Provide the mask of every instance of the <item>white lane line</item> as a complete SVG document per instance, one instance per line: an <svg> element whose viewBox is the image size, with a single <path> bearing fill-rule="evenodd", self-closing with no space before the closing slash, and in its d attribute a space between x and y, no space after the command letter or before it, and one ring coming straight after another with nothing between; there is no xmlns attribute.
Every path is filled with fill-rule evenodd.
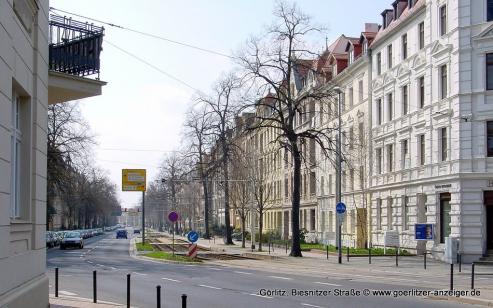
<svg viewBox="0 0 493 308"><path fill-rule="evenodd" d="M62 290L58 292L61 293L59 294L70 296L74 296L78 294L67 291Z"/></svg>
<svg viewBox="0 0 493 308"><path fill-rule="evenodd" d="M135 274L143 276L147 276L147 274L135 272L132 273Z"/></svg>
<svg viewBox="0 0 493 308"><path fill-rule="evenodd" d="M105 265L99 264L95 264L98 266L103 267Z"/></svg>
<svg viewBox="0 0 493 308"><path fill-rule="evenodd" d="M273 299L273 297L269 296L259 295L261 294L250 293L252 294L247 294L249 295L259 297L271 299Z"/></svg>
<svg viewBox="0 0 493 308"><path fill-rule="evenodd" d="M108 267L111 268L113 270L117 270L117 268L115 267L110 267L112 266Z"/></svg>
<svg viewBox="0 0 493 308"><path fill-rule="evenodd" d="M293 279L288 277L274 276L269 276L267 277L278 279L288 280L292 280Z"/></svg>
<svg viewBox="0 0 493 308"><path fill-rule="evenodd" d="M253 273L238 271L233 271L236 273L241 274L250 275Z"/></svg>
<svg viewBox="0 0 493 308"><path fill-rule="evenodd" d="M71 277L74 275L68 274L60 274L60 277Z"/></svg>
<svg viewBox="0 0 493 308"><path fill-rule="evenodd" d="M325 307L310 304L306 303L301 303L302 306L305 306L317 308L323 308Z"/></svg>
<svg viewBox="0 0 493 308"><path fill-rule="evenodd" d="M223 270L221 269L209 267L209 269L219 271Z"/></svg>
<svg viewBox="0 0 493 308"><path fill-rule="evenodd" d="M339 287L342 285L332 283L322 282L315 282L313 283L319 284L331 286Z"/></svg>
<svg viewBox="0 0 493 308"><path fill-rule="evenodd" d="M199 286L212 289L216 289L219 290L223 288L217 287L206 285L200 284Z"/></svg>
<svg viewBox="0 0 493 308"><path fill-rule="evenodd" d="M164 278L164 277L161 279L166 280L180 283L182 281L178 280L169 278Z"/></svg>
<svg viewBox="0 0 493 308"><path fill-rule="evenodd" d="M95 263L91 261L87 261L88 263L92 264Z"/></svg>

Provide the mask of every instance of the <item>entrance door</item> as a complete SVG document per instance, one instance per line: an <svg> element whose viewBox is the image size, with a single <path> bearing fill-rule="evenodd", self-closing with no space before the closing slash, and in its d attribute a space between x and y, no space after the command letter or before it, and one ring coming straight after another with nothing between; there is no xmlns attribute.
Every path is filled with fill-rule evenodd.
<svg viewBox="0 0 493 308"><path fill-rule="evenodd" d="M440 195L440 243L445 243L445 238L450 236L451 231L450 222L451 224L451 219L450 215L451 207L450 202L451 198L450 193L443 193L441 194Z"/></svg>
<svg viewBox="0 0 493 308"><path fill-rule="evenodd" d="M484 200L486 219L486 249L491 251L492 249L493 251L493 191L485 191L484 194Z"/></svg>

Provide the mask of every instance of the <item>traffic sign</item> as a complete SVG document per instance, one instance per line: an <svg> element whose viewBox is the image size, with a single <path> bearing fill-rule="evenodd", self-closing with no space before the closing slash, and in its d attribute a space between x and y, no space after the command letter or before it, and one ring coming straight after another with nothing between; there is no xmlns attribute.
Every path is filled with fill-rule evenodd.
<svg viewBox="0 0 493 308"><path fill-rule="evenodd" d="M187 255L188 257L195 258L197 255L197 251L198 249L197 244L194 243L189 246L189 251Z"/></svg>
<svg viewBox="0 0 493 308"><path fill-rule="evenodd" d="M174 222L178 221L179 216L178 213L177 213L173 211L174 212L170 212L168 216L168 219L172 222Z"/></svg>
<svg viewBox="0 0 493 308"><path fill-rule="evenodd" d="M339 202L338 204L337 202L336 208L336 212L339 214L344 214L346 211L346 206L343 202Z"/></svg>
<svg viewBox="0 0 493 308"><path fill-rule="evenodd" d="M146 169L122 169L122 191L146 191Z"/></svg>
<svg viewBox="0 0 493 308"><path fill-rule="evenodd" d="M187 235L187 239L192 243L198 242L197 241L199 237L199 234L195 231L190 231Z"/></svg>

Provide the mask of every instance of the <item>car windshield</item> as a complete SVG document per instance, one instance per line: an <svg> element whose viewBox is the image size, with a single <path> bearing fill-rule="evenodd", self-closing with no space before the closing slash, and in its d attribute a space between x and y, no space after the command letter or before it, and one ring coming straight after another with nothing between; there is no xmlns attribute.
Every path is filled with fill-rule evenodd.
<svg viewBox="0 0 493 308"><path fill-rule="evenodd" d="M71 233L67 233L65 236L65 238L76 238L80 237L80 234L77 232L69 232Z"/></svg>

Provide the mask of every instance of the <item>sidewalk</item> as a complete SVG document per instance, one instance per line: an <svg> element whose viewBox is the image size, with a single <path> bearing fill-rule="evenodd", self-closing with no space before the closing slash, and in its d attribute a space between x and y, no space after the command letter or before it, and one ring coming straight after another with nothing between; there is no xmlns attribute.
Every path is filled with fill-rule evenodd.
<svg viewBox="0 0 493 308"><path fill-rule="evenodd" d="M50 301L50 308L107 308L124 307L124 305L108 302L102 301L98 301L98 303L93 303L91 299L77 297L67 296L54 297L54 295L50 293L49 303Z"/></svg>
<svg viewBox="0 0 493 308"><path fill-rule="evenodd" d="M224 245L222 237L209 240L201 239L196 243L201 247L209 249L213 252L238 255L249 257L256 260L245 259L222 261L217 261L226 266L246 266L250 268L294 274L317 275L321 276L329 274L342 279L354 279L376 281L381 280L397 285L404 285L416 288L430 288L436 290L448 290L450 275L450 265L427 257L427 266L425 270L423 256L399 256L397 267L394 256L372 256L370 266L368 256L361 257L351 256L348 263L346 254L343 253L342 264L338 264L337 254L330 252L328 260L325 252L302 252L304 258L297 258L289 257L289 246L286 254L286 247L276 247L269 252L268 245L263 245L263 252L254 251L250 249L251 242L246 243L246 248L241 248L241 242L235 242L235 245ZM433 299L444 300L493 307L493 279L488 276L477 275L475 279L475 288L480 291L480 296L429 296ZM462 264L462 271L458 273L458 265L454 266L454 290L470 291L471 271L471 264ZM479 270L477 266L476 274L481 272L493 274L493 267L484 267ZM183 236L175 235L175 239L186 240ZM166 233L165 236L172 236Z"/></svg>

